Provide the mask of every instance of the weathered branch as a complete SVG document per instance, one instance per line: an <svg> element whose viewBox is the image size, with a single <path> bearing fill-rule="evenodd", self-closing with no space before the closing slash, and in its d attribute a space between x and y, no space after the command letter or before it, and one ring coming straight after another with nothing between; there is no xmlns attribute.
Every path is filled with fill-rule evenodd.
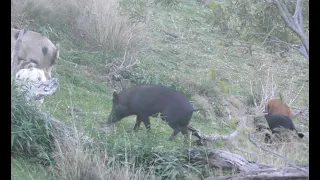
<svg viewBox="0 0 320 180"><path fill-rule="evenodd" d="M285 4L284 4L278 0L274 0L273 2L277 5L278 8L281 16L284 21L288 27L298 35L302 43L302 46L304 47L300 47L300 53L306 57L308 60L309 58L309 42L307 37L304 31L303 22L302 9L301 0L297 0L296 7L294 15L291 15L291 14L288 10Z"/></svg>
<svg viewBox="0 0 320 180"><path fill-rule="evenodd" d="M303 20L302 11L301 0L297 0L296 6L295 10L296 9L294 14L293 17L297 24L301 27L303 27Z"/></svg>
<svg viewBox="0 0 320 180"><path fill-rule="evenodd" d="M246 121L246 117L244 116L243 116L241 117L240 118L239 124L236 130L230 134L226 135L207 135L202 133L198 130L190 126L188 128L189 131L191 131L192 135L196 136L200 140L212 141L221 140L231 140L238 136L238 132L239 133L241 128L243 128Z"/></svg>
<svg viewBox="0 0 320 180"><path fill-rule="evenodd" d="M220 168L221 169L236 170L237 174L230 176L214 177L210 177L205 180L222 179L235 179L233 180L240 179L277 179L300 178L307 178L310 176L302 172L296 168L283 166L284 167L274 167L273 165L260 163L256 162L251 162L245 159L241 156L236 154L231 153L227 151L214 149L207 152L202 151L198 149L191 150L187 150L190 158L190 162L194 164L204 163L208 163L210 167ZM298 168L303 169L308 169L309 165L297 165Z"/></svg>
<svg viewBox="0 0 320 180"><path fill-rule="evenodd" d="M213 177L211 177L204 180L261 180L259 179L263 180L267 179L278 180L297 179L308 179L308 176L304 176L299 173L294 172L292 173L286 171L288 171L287 169L283 169L280 173L279 171L277 172L267 171L267 172L256 175L250 174L240 174L232 176Z"/></svg>

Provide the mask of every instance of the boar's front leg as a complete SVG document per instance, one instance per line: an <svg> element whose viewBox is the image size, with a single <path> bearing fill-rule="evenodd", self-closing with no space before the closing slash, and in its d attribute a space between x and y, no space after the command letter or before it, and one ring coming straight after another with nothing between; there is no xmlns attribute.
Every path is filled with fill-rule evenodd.
<svg viewBox="0 0 320 180"><path fill-rule="evenodd" d="M150 125L150 120L148 116L146 115L139 115L136 117L140 119L138 120L141 120L144 124L148 132L149 132L151 128Z"/></svg>
<svg viewBox="0 0 320 180"><path fill-rule="evenodd" d="M134 127L134 130L137 131L138 131L138 130L140 126L141 122L143 122L148 132L149 130L150 132L151 127L150 129L150 121L148 116L138 115L137 116L136 123Z"/></svg>

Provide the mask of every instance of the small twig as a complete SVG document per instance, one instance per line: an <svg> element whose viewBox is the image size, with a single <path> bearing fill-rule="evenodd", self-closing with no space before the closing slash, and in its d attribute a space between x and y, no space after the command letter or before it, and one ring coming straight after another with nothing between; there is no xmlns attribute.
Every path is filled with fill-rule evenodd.
<svg viewBox="0 0 320 180"><path fill-rule="evenodd" d="M164 32L166 34L171 36L175 38L178 38L179 36L168 32L164 30L159 29L161 30L160 31Z"/></svg>
<svg viewBox="0 0 320 180"><path fill-rule="evenodd" d="M289 86L289 92L287 93L287 97L290 97L291 94L293 89L293 82L294 76L292 76ZM290 103L289 104L290 106Z"/></svg>
<svg viewBox="0 0 320 180"><path fill-rule="evenodd" d="M265 156L271 154L268 152L264 154L259 154L252 152L245 151L237 148L234 148L235 150L245 153L257 156Z"/></svg>
<svg viewBox="0 0 320 180"><path fill-rule="evenodd" d="M290 107L291 105L297 98L300 94L305 85L304 83L303 85L300 89L296 96L295 96L293 100L290 100L289 105Z"/></svg>
<svg viewBox="0 0 320 180"><path fill-rule="evenodd" d="M271 30L266 36L262 44L261 45L263 46L267 39L274 30L278 25L274 26Z"/></svg>
<svg viewBox="0 0 320 180"><path fill-rule="evenodd" d="M123 65L126 60L127 48L132 37L132 34L130 34L130 38L128 40L126 44L125 51L123 59L123 61L120 66L119 68L122 68Z"/></svg>
<svg viewBox="0 0 320 180"><path fill-rule="evenodd" d="M237 138L238 133L243 134L245 134L240 131L244 126L245 122L245 120L240 120L240 124L239 125L231 134L225 135L207 135L202 133L198 130L190 126L189 125L188 130L192 132L192 135L196 136L199 140L215 141L218 140L230 140L235 138L236 136ZM229 127L233 129L234 128L230 127L227 123L223 122L222 123ZM245 118L244 116L243 118Z"/></svg>
<svg viewBox="0 0 320 180"><path fill-rule="evenodd" d="M175 28L175 29L179 30L178 29L174 20L172 16L171 17L171 18Z"/></svg>

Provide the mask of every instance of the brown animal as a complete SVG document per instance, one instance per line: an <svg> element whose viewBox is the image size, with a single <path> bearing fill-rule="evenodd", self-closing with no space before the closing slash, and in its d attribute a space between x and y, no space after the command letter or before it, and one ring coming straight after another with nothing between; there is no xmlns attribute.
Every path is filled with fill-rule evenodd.
<svg viewBox="0 0 320 180"><path fill-rule="evenodd" d="M51 71L56 60L59 59L59 48L57 44L57 47L45 36L39 33L32 31L25 31L21 41L20 50L18 56L18 64L23 64L19 61L23 60L25 65L28 62L33 63L33 67L35 64L37 68L42 69L45 73L46 78L49 79L51 78ZM19 30L11 28L11 52L14 48L19 34ZM24 66L18 66L17 71L18 71L22 68L24 68Z"/></svg>
<svg viewBox="0 0 320 180"><path fill-rule="evenodd" d="M265 112L267 113L278 114L282 114L287 116L291 119L293 119L294 115L291 109L288 105L281 101L281 99L277 98L271 98L267 103L265 108Z"/></svg>

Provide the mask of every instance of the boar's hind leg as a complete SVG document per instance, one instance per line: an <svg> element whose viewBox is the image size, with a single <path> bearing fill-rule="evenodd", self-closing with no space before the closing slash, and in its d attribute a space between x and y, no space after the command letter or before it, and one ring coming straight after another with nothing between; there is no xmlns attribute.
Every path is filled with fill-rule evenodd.
<svg viewBox="0 0 320 180"><path fill-rule="evenodd" d="M185 127L181 127L181 132L184 136L185 137L187 138L189 134L188 132L188 128L186 125Z"/></svg>
<svg viewBox="0 0 320 180"><path fill-rule="evenodd" d="M188 126L183 126L185 127L181 127L181 133L183 134L184 138L184 142L187 143L189 139Z"/></svg>
<svg viewBox="0 0 320 180"><path fill-rule="evenodd" d="M133 129L134 131L138 131L140 127L141 122L141 118L140 120L139 116L137 116L135 125Z"/></svg>
<svg viewBox="0 0 320 180"><path fill-rule="evenodd" d="M169 138L170 141L174 139L174 138L180 131L180 129L176 128L175 128L172 134Z"/></svg>

